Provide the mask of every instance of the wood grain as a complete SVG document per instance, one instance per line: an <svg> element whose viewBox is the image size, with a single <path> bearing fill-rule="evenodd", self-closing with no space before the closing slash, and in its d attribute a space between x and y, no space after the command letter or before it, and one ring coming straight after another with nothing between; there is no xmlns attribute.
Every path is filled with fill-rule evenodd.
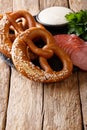
<svg viewBox="0 0 87 130"><path fill-rule="evenodd" d="M80 91L80 95L82 107L82 112L83 120L84 130L87 130L87 72L83 72L81 70L78 74L79 82L78 80ZM70 8L73 10L77 12L78 11L82 9L86 9L87 11L87 0L79 0L75 1L73 0L69 0L70 4Z"/></svg>
<svg viewBox="0 0 87 130"><path fill-rule="evenodd" d="M7 109L8 98L9 86L10 72L8 65L6 65L6 64L1 58L0 56L0 130L4 130L5 126L6 117Z"/></svg>
<svg viewBox="0 0 87 130"><path fill-rule="evenodd" d="M12 69L11 82L10 96L9 100L7 116L7 121L6 130L10 130L8 129L15 130L41 130L42 126L42 121L43 115L42 111L43 103L43 84L39 83L37 83L33 82L26 78L22 76L16 70ZM22 7L24 6L25 9L27 9L31 10L32 14L33 14L38 11L36 10L40 7L38 7L38 3L39 2L35 1L35 7L34 5L34 1L18 1L14 0L13 3L13 10L17 10L18 8L23 9ZM28 3L30 2L30 4ZM34 7L36 8L33 8Z"/></svg>
<svg viewBox="0 0 87 130"><path fill-rule="evenodd" d="M83 120L84 126L84 130L87 130L87 72L79 72L79 80L80 94L81 98L82 110Z"/></svg>
<svg viewBox="0 0 87 130"><path fill-rule="evenodd" d="M67 0L40 0L40 10L41 10L48 7L55 6L63 6L68 7L68 3Z"/></svg>
<svg viewBox="0 0 87 130"><path fill-rule="evenodd" d="M12 70L11 81L11 85L9 102L7 116L7 121L6 130L10 130L8 129L15 130L20 130L18 129L27 130L42 130L40 129L49 130L66 130L70 128L71 130L75 129L76 130L80 130L82 129L82 125L80 108L80 104L79 93L78 88L77 75L72 75L72 77L60 83L52 84L48 84L36 83L29 80L22 76L18 72L13 69ZM67 1L35 1L35 5L33 5L34 1L32 0L30 4L26 1L22 0L21 2L14 0L13 3L13 10L17 10L18 8L23 9L23 8L28 10L29 9L32 14L36 14L36 11L38 14L38 9L46 8L48 6L60 5L67 6ZM44 6L42 6L43 4L44 2ZM44 88L43 90L43 86L44 84Z"/></svg>
<svg viewBox="0 0 87 130"><path fill-rule="evenodd" d="M80 103L79 96L78 85L77 74L73 74L73 75L64 81L59 83L46 85L43 87L45 88L44 91L44 124L43 126L44 130L82 130L82 123L81 118Z"/></svg>
<svg viewBox="0 0 87 130"><path fill-rule="evenodd" d="M85 10L86 9L87 11L87 0L75 0L77 1L73 0L69 0L69 4L71 9L76 12L81 10L81 9Z"/></svg>
<svg viewBox="0 0 87 130"><path fill-rule="evenodd" d="M82 130L82 124L83 123L84 123L84 129L86 130L87 128L87 77L87 73L83 72L75 73L74 73L67 79L63 81L58 83L48 84L36 83L24 77L20 74L13 68L10 70L12 71L11 76L10 90L9 97L9 104L8 101L9 84L10 72L9 68L0 57L0 130L4 130L5 128L5 122L6 124L6 130L59 130ZM29 11L33 15L35 15L41 10L48 7L57 5L60 6L64 6L68 7L68 0L62 0L64 1L58 0L27 0L0 0L0 13L6 12L9 11L21 9L25 9ZM75 1L73 0L69 0L70 6L72 10L77 11L81 9L87 9L87 4L86 0L79 0ZM82 123L82 119L82 115L83 117L83 122ZM8 104L8 110L7 107L7 102ZM81 109L80 102L82 105ZM82 108L82 113L81 114L81 110ZM81 99L81 103L80 101L80 97ZM6 117L7 114L7 119Z"/></svg>
<svg viewBox="0 0 87 130"><path fill-rule="evenodd" d="M17 10L22 9L28 10L32 15L36 15L39 11L39 5L38 0L32 1L34 0L13 0L13 10Z"/></svg>
<svg viewBox="0 0 87 130"><path fill-rule="evenodd" d="M0 0L0 13L3 13L7 12L12 11L13 7L12 4L13 6L13 0Z"/></svg>
<svg viewBox="0 0 87 130"><path fill-rule="evenodd" d="M81 114L80 107L80 102L79 95L78 84L77 77L78 76L74 75L72 77L64 82L56 84L48 84L50 85L45 84L44 89L44 114L43 129L46 130L53 130L51 129L60 130L68 130L66 129L75 130L81 130L82 128ZM51 6L60 5L68 7L68 2L66 1L58 1L51 0L53 1L45 0L44 1L40 1L40 9L42 9Z"/></svg>
<svg viewBox="0 0 87 130"><path fill-rule="evenodd" d="M9 88L10 82L9 84L10 78L10 71L9 67L4 61L1 57L0 55L0 130L4 130L5 129L6 121L7 110L8 98L9 92ZM4 0L0 0L0 13L2 13L2 14L6 12L12 11L12 0L7 0L9 1ZM0 43L1 41L1 36L0 38Z"/></svg>
<svg viewBox="0 0 87 130"><path fill-rule="evenodd" d="M7 121L6 130L41 130L42 124L43 112L42 114L43 98L42 100L43 93L42 88L42 84L34 82L31 81L24 77L20 74L14 69L12 69L11 83L10 94L8 109L7 116Z"/></svg>

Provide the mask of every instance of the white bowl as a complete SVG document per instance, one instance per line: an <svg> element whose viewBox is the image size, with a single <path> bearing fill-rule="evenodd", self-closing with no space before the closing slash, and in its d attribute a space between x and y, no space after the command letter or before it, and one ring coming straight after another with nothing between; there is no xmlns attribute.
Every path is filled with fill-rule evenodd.
<svg viewBox="0 0 87 130"><path fill-rule="evenodd" d="M38 15L36 17L37 21L43 25L46 26L59 26L66 25L68 22L65 17L65 15L74 12L70 9L65 7L57 6L52 6L54 7L50 7L45 9L38 13Z"/></svg>

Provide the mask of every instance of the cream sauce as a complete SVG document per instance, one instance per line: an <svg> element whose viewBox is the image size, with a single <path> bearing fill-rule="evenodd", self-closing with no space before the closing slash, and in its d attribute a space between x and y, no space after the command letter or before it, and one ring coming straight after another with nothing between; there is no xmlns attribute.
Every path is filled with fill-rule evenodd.
<svg viewBox="0 0 87 130"><path fill-rule="evenodd" d="M55 7L50 7L43 10L39 13L38 18L40 21L41 22L45 24L54 25L59 25L67 23L67 21L65 17L65 15L73 11L68 8L64 7L54 6Z"/></svg>

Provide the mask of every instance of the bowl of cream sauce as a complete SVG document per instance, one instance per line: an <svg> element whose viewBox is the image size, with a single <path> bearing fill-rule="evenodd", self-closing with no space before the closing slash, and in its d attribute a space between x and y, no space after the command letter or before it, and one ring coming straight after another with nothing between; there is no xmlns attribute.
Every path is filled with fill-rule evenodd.
<svg viewBox="0 0 87 130"><path fill-rule="evenodd" d="M67 25L68 21L66 20L65 15L74 12L70 9L65 7L59 6L52 6L54 7L50 7L46 8L38 13L36 17L36 19L38 22L46 27L61 27Z"/></svg>

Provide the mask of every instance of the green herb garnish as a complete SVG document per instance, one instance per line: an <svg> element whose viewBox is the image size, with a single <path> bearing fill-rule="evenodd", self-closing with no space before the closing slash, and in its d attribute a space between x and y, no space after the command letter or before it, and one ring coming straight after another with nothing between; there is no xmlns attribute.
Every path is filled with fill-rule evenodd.
<svg viewBox="0 0 87 130"><path fill-rule="evenodd" d="M82 38L87 41L87 10L81 10L81 11L74 13L70 13L65 16L68 22L69 22L68 25L69 30L68 31L69 34L73 34L72 33L76 34L76 35L81 37Z"/></svg>

